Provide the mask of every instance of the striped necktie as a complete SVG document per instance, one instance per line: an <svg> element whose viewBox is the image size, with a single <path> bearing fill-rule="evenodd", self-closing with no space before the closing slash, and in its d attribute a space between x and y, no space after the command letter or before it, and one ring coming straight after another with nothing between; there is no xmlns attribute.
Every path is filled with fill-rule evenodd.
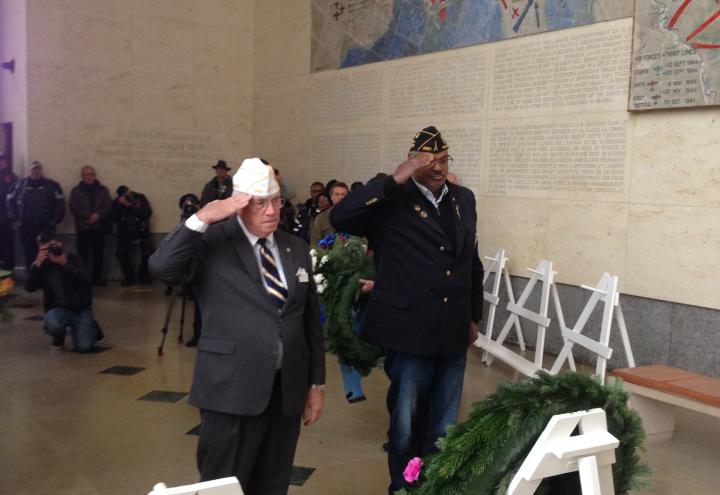
<svg viewBox="0 0 720 495"><path fill-rule="evenodd" d="M268 294L275 305L280 309L284 306L288 293L281 279L276 261L271 251L266 246L267 239L258 239L257 243L260 249L261 271L266 287Z"/></svg>

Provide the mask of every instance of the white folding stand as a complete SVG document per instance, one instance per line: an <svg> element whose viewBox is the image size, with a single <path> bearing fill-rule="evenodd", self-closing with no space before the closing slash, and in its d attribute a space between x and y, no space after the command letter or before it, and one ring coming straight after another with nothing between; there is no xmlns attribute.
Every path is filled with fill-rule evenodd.
<svg viewBox="0 0 720 495"><path fill-rule="evenodd" d="M219 479L187 485L177 487L169 488L163 483L156 484L148 495L245 495L236 476Z"/></svg>
<svg viewBox="0 0 720 495"><path fill-rule="evenodd" d="M556 288L553 286L552 293L559 323L564 341L564 345L550 371L551 374L558 374L565 362L568 361L570 369L576 371L572 353L573 346L576 344L589 350L597 355L596 374L604 384L607 365L607 361L611 358L613 351L609 346L611 329L614 315L617 321L629 367L636 367L630 344L627 330L619 302L618 277L604 273L596 287L582 286L582 288L593 292L572 330L566 326ZM594 309L601 300L604 305L599 342L581 334Z"/></svg>
<svg viewBox="0 0 720 495"><path fill-rule="evenodd" d="M615 462L615 450L620 442L608 432L605 412L601 408L593 410L553 416L525 460L510 484L507 495L533 495L544 478L577 471L580 477L582 495L614 495L612 466ZM571 436L576 427L579 427L580 435Z"/></svg>
<svg viewBox="0 0 720 495"><path fill-rule="evenodd" d="M551 322L547 316L550 297L550 288L553 284L555 273L552 268L552 262L545 260L541 260L536 269L527 269L533 274L527 284L517 303L510 301L506 307L511 314L495 342L490 335L482 335L474 344L484 349L489 355L487 360L488 366L492 361L492 357L498 358L527 376L533 376L538 370L542 369L544 350L545 332ZM503 344L511 328L517 323L519 324L519 317L523 317L537 324L537 334L534 361L529 360L507 348ZM541 282L540 312L534 312L524 307L537 282Z"/></svg>
<svg viewBox="0 0 720 495"><path fill-rule="evenodd" d="M489 303L489 308L486 325L485 334L487 340L491 340L496 310L500 300L500 284L504 279L507 296L510 303L515 304L515 300L507 264L509 260L505 255L505 249L499 249L494 257L485 256L484 258L491 261L484 274L483 287L489 278L491 273L495 274L493 281L492 292L484 291L484 300ZM514 326L516 335L521 351L525 351L526 349L521 326L519 319L516 319ZM489 365L493 359L489 357L487 350L482 355L482 362L486 362Z"/></svg>

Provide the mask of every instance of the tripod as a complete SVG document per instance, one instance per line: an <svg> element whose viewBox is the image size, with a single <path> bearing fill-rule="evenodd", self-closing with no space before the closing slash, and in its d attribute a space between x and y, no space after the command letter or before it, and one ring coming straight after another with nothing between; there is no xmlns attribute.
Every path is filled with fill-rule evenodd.
<svg viewBox="0 0 720 495"><path fill-rule="evenodd" d="M183 344L183 333L184 329L186 304L188 296L187 293L182 286L173 286L169 288L166 306L166 314L163 327L161 331L162 335L161 341L158 350L158 356L164 356L164 346L168 331L170 321L176 300L178 296L182 296L181 305L181 313L180 328L178 338L178 343Z"/></svg>

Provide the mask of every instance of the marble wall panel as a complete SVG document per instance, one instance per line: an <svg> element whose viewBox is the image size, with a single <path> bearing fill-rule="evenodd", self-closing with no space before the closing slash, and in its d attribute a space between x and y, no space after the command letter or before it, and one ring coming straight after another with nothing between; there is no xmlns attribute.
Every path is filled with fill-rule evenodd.
<svg viewBox="0 0 720 495"><path fill-rule="evenodd" d="M262 81L309 73L310 53L310 18L308 17L273 26L264 30L255 30L255 68L254 73L257 81Z"/></svg>
<svg viewBox="0 0 720 495"><path fill-rule="evenodd" d="M308 128L296 130L257 132L253 133L252 155L264 157L275 167L280 170L283 181L294 188L296 192L295 202L303 201L309 197L309 186L315 179L308 174L311 161L311 134Z"/></svg>
<svg viewBox="0 0 720 495"><path fill-rule="evenodd" d="M559 282L594 286L604 272L618 276L622 288L625 272L625 261L628 231L628 206L623 204L591 202L549 201L548 245L547 252L548 259L556 263L555 269L558 273L557 278Z"/></svg>
<svg viewBox="0 0 720 495"><path fill-rule="evenodd" d="M511 198L492 196L481 196L478 206L479 229L478 234L481 255L494 255L498 248L506 249L506 255L510 260L508 264L511 274L528 275L526 268L535 268L540 260L547 257L547 233L550 210L548 202L542 199L526 198Z"/></svg>
<svg viewBox="0 0 720 495"><path fill-rule="evenodd" d="M164 17L135 17L133 24L132 44L133 50L133 68L137 70L159 72L173 72L184 73L188 78L192 77L193 65L195 57L194 24L188 21ZM177 7L182 9L182 5Z"/></svg>
<svg viewBox="0 0 720 495"><path fill-rule="evenodd" d="M65 107L65 103L63 89L64 67L59 63L32 63L28 65L27 78L27 111L29 115L39 118L62 120Z"/></svg>
<svg viewBox="0 0 720 495"><path fill-rule="evenodd" d="M276 25L299 19L308 18L310 15L310 8L311 2L307 0L255 0L255 29L260 30L266 29Z"/></svg>
<svg viewBox="0 0 720 495"><path fill-rule="evenodd" d="M253 128L257 131L299 130L309 127L310 109L310 78L307 74L266 81L255 85L253 101Z"/></svg>
<svg viewBox="0 0 720 495"><path fill-rule="evenodd" d="M697 109L683 114L666 112L634 114L632 118L634 125L634 141L632 161L632 202L676 205L720 207L720 166L715 153L720 146L720 121L717 109Z"/></svg>
<svg viewBox="0 0 720 495"><path fill-rule="evenodd" d="M670 347L672 351L670 362L672 366L687 370L714 376L720 376L720 362L717 351L720 347L720 333L718 329L720 325L720 311L683 305L673 305L672 317L670 324L672 328Z"/></svg>
<svg viewBox="0 0 720 495"><path fill-rule="evenodd" d="M626 279L624 286L626 293L719 309L720 305L717 295L720 291L720 259L717 254L720 243L720 208L678 207L643 205L632 205L630 209Z"/></svg>
<svg viewBox="0 0 720 495"><path fill-rule="evenodd" d="M130 125L132 121L133 86L134 78L131 71L106 67L71 66L66 65L63 70L61 86L54 82L53 87L60 88L63 107L62 114L52 116L71 125L75 123L97 123L121 125Z"/></svg>
<svg viewBox="0 0 720 495"><path fill-rule="evenodd" d="M27 3L28 14L27 29L27 39L29 56L33 63L56 64L62 63L64 55L63 51L64 25L65 15L62 2L42 2L32 1Z"/></svg>
<svg viewBox="0 0 720 495"><path fill-rule="evenodd" d="M253 61L255 57L253 49L253 36L252 31L229 30L215 30L203 25L195 26L194 64L195 76L198 80L204 78L248 82L253 82Z"/></svg>
<svg viewBox="0 0 720 495"><path fill-rule="evenodd" d="M54 3L61 3L68 12L77 12L82 11L96 13L102 13L108 15L134 15L136 6L134 1L119 2L115 0L54 0ZM47 2L48 4L48 0L39 0ZM30 1L37 2L38 0L32 0Z"/></svg>
<svg viewBox="0 0 720 495"><path fill-rule="evenodd" d="M251 83L204 79L198 82L195 88L194 97L195 118L194 123L195 128L213 130L235 130L241 132L250 132L252 127L252 87Z"/></svg>
<svg viewBox="0 0 720 495"><path fill-rule="evenodd" d="M101 67L111 67L128 70L133 64L132 38L133 34L133 21L131 16L101 14L80 10L65 10L63 41L63 61L68 64L82 63L83 65Z"/></svg>
<svg viewBox="0 0 720 495"><path fill-rule="evenodd" d="M134 0L134 15L139 18L143 17L172 19L188 22L192 22L196 19L198 5L196 5L196 0Z"/></svg>
<svg viewBox="0 0 720 495"><path fill-rule="evenodd" d="M136 71L134 77L132 118L137 125L173 128L192 128L194 124L194 91L193 82L182 73L170 74L160 74Z"/></svg>
<svg viewBox="0 0 720 495"><path fill-rule="evenodd" d="M196 0L196 21L200 24L204 25L207 30L232 30L240 32L246 32L253 31L256 27L255 13L257 8L255 0ZM256 2L259 4L264 2Z"/></svg>

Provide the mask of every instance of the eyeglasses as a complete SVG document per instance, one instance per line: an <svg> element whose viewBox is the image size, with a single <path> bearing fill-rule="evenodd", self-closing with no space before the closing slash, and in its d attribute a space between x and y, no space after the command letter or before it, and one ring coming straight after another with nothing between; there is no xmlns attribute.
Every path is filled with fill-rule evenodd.
<svg viewBox="0 0 720 495"><path fill-rule="evenodd" d="M439 159L434 159L431 163L431 165L438 164L445 166L450 164L454 161L453 157L448 154L444 157Z"/></svg>
<svg viewBox="0 0 720 495"><path fill-rule="evenodd" d="M285 202L282 198L278 196L271 199L257 199L253 198L250 202L252 208L257 211L265 211L271 203L274 209L278 209L284 206Z"/></svg>

